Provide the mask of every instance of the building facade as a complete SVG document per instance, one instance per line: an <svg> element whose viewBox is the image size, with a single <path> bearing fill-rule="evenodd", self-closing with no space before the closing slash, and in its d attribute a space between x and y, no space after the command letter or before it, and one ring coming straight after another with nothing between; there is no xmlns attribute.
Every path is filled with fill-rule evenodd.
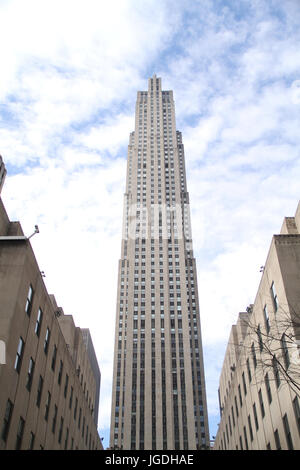
<svg viewBox="0 0 300 470"><path fill-rule="evenodd" d="M91 346L87 346L87 336L91 340L88 332L75 326L72 316L64 314L63 309L58 307L54 297L48 294L38 265L29 240L24 234L19 223L10 221L0 198L0 450L28 449L67 450L73 449L90 450L102 449L102 444L97 431L97 422L100 375L98 366L91 362Z"/></svg>
<svg viewBox="0 0 300 470"><path fill-rule="evenodd" d="M172 91L162 91L161 80L154 75L148 82L148 91L137 92L135 131L130 134L128 151L126 191L124 198L124 219L121 257L119 264L112 405L110 445L114 448L133 449L193 449L209 447L209 438L197 282L196 264L193 254L189 209L189 195L187 191L184 151L181 133L176 130L175 111Z"/></svg>
<svg viewBox="0 0 300 470"><path fill-rule="evenodd" d="M258 291L253 305L250 305L246 312L240 313L237 324L232 327L220 378L219 395L221 419L214 446L215 450L285 450L300 449L300 358L299 354L300 342L300 203L295 216L284 219L280 235L274 235L265 265L261 268L262 276Z"/></svg>

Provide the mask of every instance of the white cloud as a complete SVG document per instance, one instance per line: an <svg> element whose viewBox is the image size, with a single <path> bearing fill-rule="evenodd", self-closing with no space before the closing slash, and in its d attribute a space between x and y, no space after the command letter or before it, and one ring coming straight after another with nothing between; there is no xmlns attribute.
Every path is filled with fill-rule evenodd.
<svg viewBox="0 0 300 470"><path fill-rule="evenodd" d="M21 221L26 234L32 233L35 223L40 225L40 233L32 242L40 267L46 274L46 284L66 313L72 313L78 325L90 328L102 372L100 428L109 427L112 360L118 259L120 255L123 196L125 188L126 156L129 134L134 128L134 107L137 90L146 89L148 76L155 72L161 76L163 89L174 89L178 127L183 132L192 216L192 229L198 268L203 340L209 355L214 347L221 351L240 310L253 300L258 285L259 267L264 261L272 234L279 231L283 217L294 213L299 197L299 105L293 85L299 78L299 11L293 1L275 1L230 2L216 9L213 2L126 1L70 0L63 1L13 0L0 3L1 21L0 151L10 172L2 195L10 217ZM207 361L209 407L216 413L217 382L221 352L216 355L216 362Z"/></svg>

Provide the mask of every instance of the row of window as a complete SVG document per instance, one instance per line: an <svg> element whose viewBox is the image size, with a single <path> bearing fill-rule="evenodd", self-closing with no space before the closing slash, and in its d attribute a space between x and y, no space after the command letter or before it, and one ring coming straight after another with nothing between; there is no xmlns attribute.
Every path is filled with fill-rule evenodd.
<svg viewBox="0 0 300 470"><path fill-rule="evenodd" d="M232 423L234 428L236 424L234 415L233 406L231 410L232 415L228 417L228 425L226 424L220 444L220 449L226 450L233 432ZM250 441L253 442L254 436L251 418L250 413L247 420L248 430L244 424L243 431L244 443L241 434L239 437L239 442L240 450L249 449L248 435L249 435ZM288 450L293 450L294 448L292 436L288 419L287 414L282 417L282 422ZM299 434L300 436L300 409L298 396L296 396L293 401L293 408ZM281 450L282 446L280 440L278 429L275 429L274 436L275 446L276 450ZM253 405L253 413L255 429L256 433L259 429L259 423L255 402ZM261 389L259 392L259 399L262 417L266 416L262 400ZM271 450L271 444L269 441L266 445L266 450ZM238 444L236 444L236 450L238 450ZM237 418L238 416L238 409L237 411ZM230 421L232 416L232 422Z"/></svg>
<svg viewBox="0 0 300 470"><path fill-rule="evenodd" d="M2 441L6 442L7 440L14 407L13 403L8 399L5 411L1 434ZM95 442L89 429L85 424L85 418L83 418L83 423L81 435L83 441L90 451L91 450L95 449ZM20 416L16 434L15 449L18 450L22 447L25 424L24 417ZM69 427L65 427L64 449L74 450L74 439L72 436L69 443ZM61 415L58 433L58 443L61 444L64 430L64 419ZM51 429L52 433L54 434L56 430L58 407L54 404L54 411ZM35 435L31 430L28 444L26 448L30 450L34 449L35 443ZM49 391L45 408L45 420L48 421L51 396ZM39 449L43 450L43 446L41 443ZM79 449L77 445L75 449ZM79 423L78 428L81 427Z"/></svg>
<svg viewBox="0 0 300 470"><path fill-rule="evenodd" d="M19 373L20 371L25 344L25 343L22 337L20 337L18 345L14 368ZM32 285L30 285L29 288L25 305L25 311L28 316L32 315L31 314L34 292ZM43 318L43 310L39 307L34 331L38 338L40 335ZM83 385L83 373L81 373L80 382L83 387L83 391L86 399L91 410L93 406L91 397L89 397L89 392L86 387L86 381ZM49 327L47 327L43 346L44 352L47 356L49 347L51 333ZM34 370L34 361L32 357L30 360L28 370L28 375L30 378L29 384L27 388L31 386L32 379ZM54 372L55 369L57 352L57 347L54 343L51 364L51 368ZM62 376L63 364L60 360L60 367L58 375L58 384L60 385ZM66 381L68 380L68 376L66 376ZM80 367L78 368L79 372L80 372Z"/></svg>

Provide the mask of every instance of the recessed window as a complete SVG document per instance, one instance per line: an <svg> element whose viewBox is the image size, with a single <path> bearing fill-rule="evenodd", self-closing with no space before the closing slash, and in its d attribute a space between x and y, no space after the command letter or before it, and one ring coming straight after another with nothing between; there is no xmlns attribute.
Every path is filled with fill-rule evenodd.
<svg viewBox="0 0 300 470"><path fill-rule="evenodd" d="M20 337L18 345L17 351L14 368L19 374L21 366L24 350L25 343L22 337Z"/></svg>
<svg viewBox="0 0 300 470"><path fill-rule="evenodd" d="M49 328L47 328L44 342L44 351L46 355L48 353L48 349L50 340L50 332Z"/></svg>
<svg viewBox="0 0 300 470"><path fill-rule="evenodd" d="M286 368L287 370L290 364L290 360L288 346L288 338L284 333L281 338L281 345L284 362Z"/></svg>
<svg viewBox="0 0 300 470"><path fill-rule="evenodd" d="M274 309L276 313L278 309L278 300L275 288L274 282L272 282L271 289L271 293Z"/></svg>
<svg viewBox="0 0 300 470"><path fill-rule="evenodd" d="M29 361L29 365L28 369L27 378L26 388L27 388L29 392L31 389L32 384L33 376L34 371L35 363L32 357L31 357Z"/></svg>
<svg viewBox="0 0 300 470"><path fill-rule="evenodd" d="M264 309L264 315L265 325L267 333L270 331L270 321L267 307L265 304Z"/></svg>
<svg viewBox="0 0 300 470"><path fill-rule="evenodd" d="M32 306L33 296L34 292L32 286L30 284L27 296L27 298L25 306L25 312L26 312L29 317L31 312Z"/></svg>
<svg viewBox="0 0 300 470"><path fill-rule="evenodd" d="M25 424L25 420L21 417L20 418L17 433L16 444L15 449L18 450L21 448L23 436Z"/></svg>
<svg viewBox="0 0 300 470"><path fill-rule="evenodd" d="M8 399L6 406L4 418L3 423L2 431L1 435L2 439L6 442L9 430L11 420L13 409L13 403Z"/></svg>
<svg viewBox="0 0 300 470"><path fill-rule="evenodd" d="M42 323L43 313L41 309L42 308L39 308L36 322L35 329L35 333L38 337L40 335L41 325Z"/></svg>
<svg viewBox="0 0 300 470"><path fill-rule="evenodd" d="M286 413L283 417L283 424L286 438L287 444L287 446L289 450L293 450L294 447L293 446L292 438L289 425L288 419Z"/></svg>

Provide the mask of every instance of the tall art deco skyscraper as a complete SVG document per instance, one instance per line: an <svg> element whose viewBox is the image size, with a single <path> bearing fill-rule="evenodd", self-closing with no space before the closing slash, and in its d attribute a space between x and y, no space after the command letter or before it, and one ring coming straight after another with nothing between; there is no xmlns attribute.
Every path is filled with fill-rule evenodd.
<svg viewBox="0 0 300 470"><path fill-rule="evenodd" d="M189 449L202 448L209 445L209 439L197 284L196 267L192 246L189 210L189 197L186 184L184 153L181 133L176 130L173 91L161 91L161 79L154 76L148 82L148 91L137 92L135 131L130 134L128 155L122 247L119 270L114 365L110 447L128 449Z"/></svg>

